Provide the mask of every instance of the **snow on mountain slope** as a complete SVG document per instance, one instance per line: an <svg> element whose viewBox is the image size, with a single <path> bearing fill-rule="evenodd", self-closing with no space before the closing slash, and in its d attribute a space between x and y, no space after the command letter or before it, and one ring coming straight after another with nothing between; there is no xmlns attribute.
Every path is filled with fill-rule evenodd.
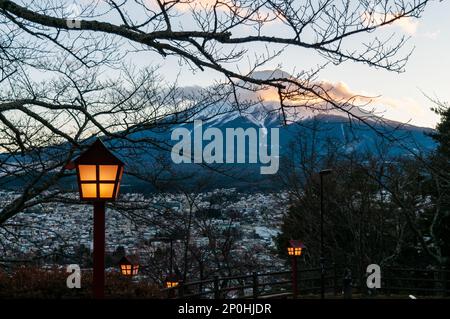
<svg viewBox="0 0 450 319"><path fill-rule="evenodd" d="M281 111L281 107L277 90L272 87L266 87L250 85L239 82L236 88L236 92L239 99L250 105L237 110L229 102L227 106L221 105L219 112L212 107L199 113L197 118L210 118L215 112L220 114L207 121L211 125L223 125L228 122L232 121L239 117L243 117L259 127L264 127L268 124L273 124L277 122L283 122L280 124L293 123L314 118L319 115L335 116L344 118L363 119L364 121L373 122L381 119L373 113L361 106L367 106L372 98L360 96L354 96L348 87L343 83L332 83L328 81L312 83L321 89L321 93L325 92L331 100L338 101L341 108L339 109L316 96L306 92L302 95L285 101L285 104L291 106ZM263 80L267 80L277 78L292 78L292 76L286 72L279 70L254 71L250 76L256 79ZM189 88L190 92L196 89L201 89L200 88Z"/></svg>

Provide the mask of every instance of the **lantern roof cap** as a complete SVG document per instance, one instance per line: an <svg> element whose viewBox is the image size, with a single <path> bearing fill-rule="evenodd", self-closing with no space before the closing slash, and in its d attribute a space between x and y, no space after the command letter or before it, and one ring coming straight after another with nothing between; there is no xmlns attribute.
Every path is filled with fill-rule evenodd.
<svg viewBox="0 0 450 319"><path fill-rule="evenodd" d="M169 274L168 274L165 280L165 281L169 281L173 282L175 281L179 281L179 278L177 274L173 273Z"/></svg>
<svg viewBox="0 0 450 319"><path fill-rule="evenodd" d="M298 240L289 240L290 247L297 248L301 248L303 249L307 247L304 245L302 241Z"/></svg>
<svg viewBox="0 0 450 319"><path fill-rule="evenodd" d="M107 164L124 165L124 163L111 152L103 143L100 138L97 138L95 142L83 153L77 158L73 161L76 165L81 164Z"/></svg>
<svg viewBox="0 0 450 319"><path fill-rule="evenodd" d="M125 264L138 265L139 263L139 258L137 256L133 255L131 256L125 256L120 259L119 264Z"/></svg>

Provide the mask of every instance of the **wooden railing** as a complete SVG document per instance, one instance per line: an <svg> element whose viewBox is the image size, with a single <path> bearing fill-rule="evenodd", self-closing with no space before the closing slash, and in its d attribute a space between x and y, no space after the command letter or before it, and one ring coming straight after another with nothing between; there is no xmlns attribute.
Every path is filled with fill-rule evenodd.
<svg viewBox="0 0 450 319"><path fill-rule="evenodd" d="M292 274L290 270L281 271L260 273L256 272L236 276L222 277L217 276L202 281L181 282L177 287L164 289L169 298L199 298L216 299L239 298L292 298ZM352 271L352 280L350 290L355 294L361 294L367 296L372 294L393 295L404 295L413 294L429 296L445 296L450 295L450 270L429 270L387 267L383 267L381 271L381 289L367 289L365 273ZM321 284L320 268L298 269L298 293L300 297L314 296L320 294ZM324 286L327 295L341 296L344 290L350 287L344 287L344 267L331 266L325 268Z"/></svg>

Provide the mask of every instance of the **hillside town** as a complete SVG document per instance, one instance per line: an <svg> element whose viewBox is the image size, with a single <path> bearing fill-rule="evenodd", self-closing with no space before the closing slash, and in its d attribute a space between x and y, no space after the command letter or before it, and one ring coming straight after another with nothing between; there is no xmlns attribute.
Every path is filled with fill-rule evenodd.
<svg viewBox="0 0 450 319"><path fill-rule="evenodd" d="M258 263L274 265L274 237L278 234L282 219L288 208L288 192L272 193L241 193L233 189L217 189L212 191L193 195L195 204L190 207L186 195L182 194L165 193L146 196L136 193L123 194L121 200L130 204L137 203L146 209L133 210L133 214L138 217L133 219L127 212L108 207L106 217L106 251L111 253L121 246L127 252L139 255L143 261L150 252L145 244L150 242L155 250L164 243L157 240L161 233L167 231L164 226L166 216L180 216L201 211L215 212L206 216L209 224L220 231L228 229L234 230L234 234L239 234L237 244L234 249L234 253L242 253L248 250L257 250ZM93 214L91 205L82 203L74 204L59 202L51 202L38 205L17 215L0 229L0 239L2 255L11 259L49 255L56 252L63 254L74 254L79 247L86 247L92 251ZM194 225L191 233L190 242L200 247L208 244L210 238ZM14 192L0 192L0 206L5 206L17 196Z"/></svg>

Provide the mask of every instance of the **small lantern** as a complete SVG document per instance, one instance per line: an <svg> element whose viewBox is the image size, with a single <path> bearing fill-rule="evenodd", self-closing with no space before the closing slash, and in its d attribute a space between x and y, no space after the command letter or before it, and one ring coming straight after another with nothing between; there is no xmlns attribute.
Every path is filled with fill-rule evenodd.
<svg viewBox="0 0 450 319"><path fill-rule="evenodd" d="M124 163L114 156L98 138L91 146L91 147L73 161L77 171L78 182L81 200L90 201L100 201L115 200L118 195L124 167Z"/></svg>
<svg viewBox="0 0 450 319"><path fill-rule="evenodd" d="M298 240L290 240L289 243L290 246L287 248L289 257L290 256L301 256L302 252L302 250L306 248L302 242Z"/></svg>
<svg viewBox="0 0 450 319"><path fill-rule="evenodd" d="M124 256L119 262L121 274L125 276L131 277L137 275L139 270L139 263L136 257L134 256Z"/></svg>
<svg viewBox="0 0 450 319"><path fill-rule="evenodd" d="M179 284L178 276L176 274L172 274L168 276L167 277L165 281L165 287L168 288L172 288L178 286Z"/></svg>

